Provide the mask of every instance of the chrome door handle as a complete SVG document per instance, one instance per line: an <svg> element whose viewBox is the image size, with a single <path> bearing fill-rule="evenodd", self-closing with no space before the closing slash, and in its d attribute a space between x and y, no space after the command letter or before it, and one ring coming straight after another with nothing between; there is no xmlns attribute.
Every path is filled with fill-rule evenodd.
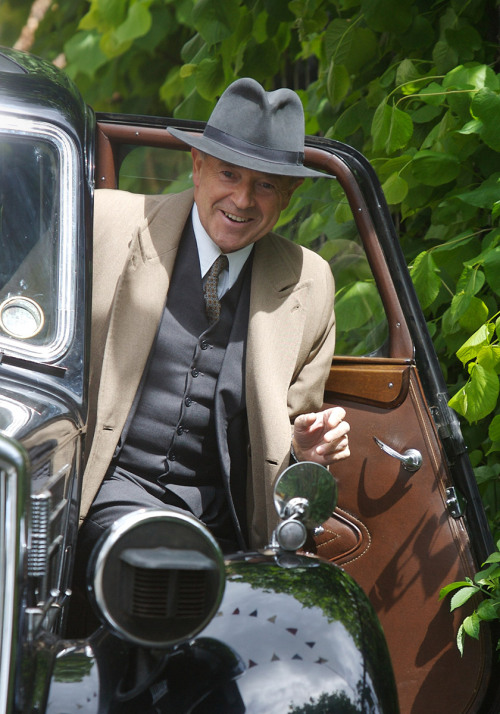
<svg viewBox="0 0 500 714"><path fill-rule="evenodd" d="M408 449L402 454L401 454L381 441L381 440L374 436L373 438L375 442L380 448L384 452L400 461L405 469L410 472L416 472L421 467L423 460L420 451L413 449Z"/></svg>

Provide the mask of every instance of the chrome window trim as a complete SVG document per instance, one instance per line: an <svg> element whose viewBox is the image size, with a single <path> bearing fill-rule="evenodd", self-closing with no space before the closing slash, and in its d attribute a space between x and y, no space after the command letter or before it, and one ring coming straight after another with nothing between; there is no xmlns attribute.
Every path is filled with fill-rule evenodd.
<svg viewBox="0 0 500 714"><path fill-rule="evenodd" d="M24 531L24 516L20 516L17 469L13 466L0 463L0 610L0 632L1 640L0 649L1 653L0 662L0 712L7 712L12 699L15 664L17 656L17 644L14 639L14 634L18 626L17 619L18 615L17 608L18 597L17 588L17 579L21 546L27 546L22 542L22 535Z"/></svg>
<svg viewBox="0 0 500 714"><path fill-rule="evenodd" d="M58 262L58 282L56 320L56 326L53 339L45 345L32 345L29 341L6 337L0 334L0 349L7 354L24 357L38 362L51 363L60 359L67 350L73 337L75 326L75 289L77 217L78 152L75 144L65 132L57 126L44 121L26 118L19 115L2 112L0 116L0 135L7 134L24 137L29 137L50 142L56 150L59 162L59 210L60 216Z"/></svg>

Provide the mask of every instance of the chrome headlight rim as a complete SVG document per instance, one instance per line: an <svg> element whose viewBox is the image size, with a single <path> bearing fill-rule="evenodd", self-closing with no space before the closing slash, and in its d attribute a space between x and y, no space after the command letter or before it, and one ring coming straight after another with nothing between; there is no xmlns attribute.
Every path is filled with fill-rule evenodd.
<svg viewBox="0 0 500 714"><path fill-rule="evenodd" d="M193 638L208 625L218 611L225 590L225 566L222 552L216 540L204 525L191 516L172 511L156 509L140 509L118 519L102 537L95 548L89 565L90 581L88 587L91 599L101 620L121 639L138 646L153 649L164 649ZM117 620L108 604L104 580L107 566L121 540L128 536L131 532L144 525L150 525L155 523L188 529L191 533L194 539L198 539L204 550L208 550L208 556L213 560L218 578L217 588L210 606L205 616L193 627L187 629L179 636L173 636L163 640L155 640L136 634Z"/></svg>

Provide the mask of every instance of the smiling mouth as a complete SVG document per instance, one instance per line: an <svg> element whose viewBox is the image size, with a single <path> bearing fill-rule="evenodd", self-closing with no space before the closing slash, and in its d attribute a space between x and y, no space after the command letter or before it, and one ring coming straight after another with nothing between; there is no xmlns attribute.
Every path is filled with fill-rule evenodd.
<svg viewBox="0 0 500 714"><path fill-rule="evenodd" d="M242 217L223 211L224 214L226 218L227 218L233 222L238 223L246 223L250 222L251 219Z"/></svg>

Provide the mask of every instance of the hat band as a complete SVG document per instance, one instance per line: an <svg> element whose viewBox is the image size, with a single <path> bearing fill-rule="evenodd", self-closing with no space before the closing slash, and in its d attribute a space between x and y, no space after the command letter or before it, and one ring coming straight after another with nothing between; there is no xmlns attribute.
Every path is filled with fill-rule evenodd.
<svg viewBox="0 0 500 714"><path fill-rule="evenodd" d="M303 166L304 153L284 150L274 149L258 145L232 136L212 126L206 125L204 132L204 137L214 141L238 152L252 157L261 159L268 162Z"/></svg>

